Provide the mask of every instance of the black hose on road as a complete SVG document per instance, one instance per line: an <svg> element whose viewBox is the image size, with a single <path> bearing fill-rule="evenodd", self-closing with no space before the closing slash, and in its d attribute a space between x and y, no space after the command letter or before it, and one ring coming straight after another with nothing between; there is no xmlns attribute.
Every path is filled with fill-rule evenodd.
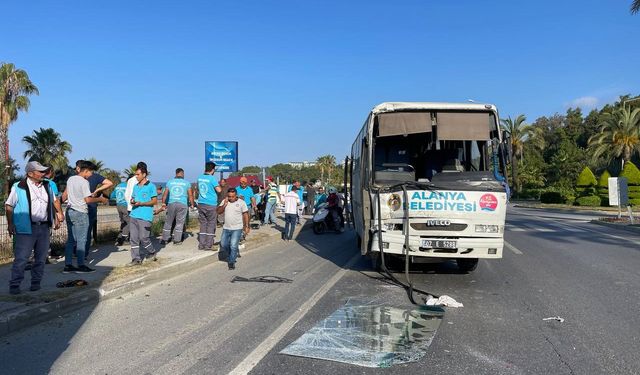
<svg viewBox="0 0 640 375"><path fill-rule="evenodd" d="M401 184L403 191L404 220L403 228L405 236L404 254L405 256L405 277L407 282L406 284L397 279L388 269L386 266L383 246L382 243L382 230L380 189L376 190L377 202L377 216L378 226L377 230L378 240L378 244L381 260L381 268L392 281L406 290L408 297L412 304L418 305L414 298L414 292L428 296L438 297L440 296L420 289L414 288L409 273L409 225L408 196L406 188L406 184Z"/></svg>

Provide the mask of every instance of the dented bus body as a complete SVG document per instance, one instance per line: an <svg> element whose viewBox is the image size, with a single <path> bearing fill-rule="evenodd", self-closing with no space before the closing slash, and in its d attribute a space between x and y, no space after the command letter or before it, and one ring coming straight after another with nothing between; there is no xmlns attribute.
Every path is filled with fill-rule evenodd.
<svg viewBox="0 0 640 375"><path fill-rule="evenodd" d="M456 259L459 268L465 271L474 270L480 258L497 259L502 257L504 229L509 188L505 179L506 153L499 125L499 117L495 105L468 103L393 102L381 104L373 108L352 145L350 169L352 212L361 253L378 261L380 252L401 257L409 256L414 263Z"/></svg>

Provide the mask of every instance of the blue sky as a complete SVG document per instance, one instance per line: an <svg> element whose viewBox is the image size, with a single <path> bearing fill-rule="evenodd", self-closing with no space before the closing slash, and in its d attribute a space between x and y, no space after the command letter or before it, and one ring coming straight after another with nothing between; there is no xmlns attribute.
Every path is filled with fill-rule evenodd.
<svg viewBox="0 0 640 375"><path fill-rule="evenodd" d="M237 2L193 1L32 1L12 2L3 6L4 41L0 45L0 61L11 62L28 71L41 96L32 98L32 108L10 128L11 155L24 165L22 137L41 127L53 127L74 146L70 160L94 156L118 171L139 160L147 160L154 180L165 181L179 165L191 180L202 170L205 140L238 140L241 166L308 160L330 153L344 158L370 108L383 101L465 101L469 99L497 104L502 117L524 113L528 120L566 110L568 106L599 107L625 93L640 94L640 51L635 40L640 33L640 15L629 15L630 0L588 1L434 1L316 1L262 0Z"/></svg>

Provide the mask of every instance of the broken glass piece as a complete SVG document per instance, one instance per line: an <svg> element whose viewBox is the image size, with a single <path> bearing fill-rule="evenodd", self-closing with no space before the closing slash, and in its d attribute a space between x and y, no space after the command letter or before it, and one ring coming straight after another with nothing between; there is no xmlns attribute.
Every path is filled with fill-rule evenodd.
<svg viewBox="0 0 640 375"><path fill-rule="evenodd" d="M424 356L435 335L444 315L444 310L437 306L422 306L410 309L403 309L354 300L350 300L342 307L308 331L280 352L288 355L328 360L368 367L388 367L398 364L418 361Z"/></svg>

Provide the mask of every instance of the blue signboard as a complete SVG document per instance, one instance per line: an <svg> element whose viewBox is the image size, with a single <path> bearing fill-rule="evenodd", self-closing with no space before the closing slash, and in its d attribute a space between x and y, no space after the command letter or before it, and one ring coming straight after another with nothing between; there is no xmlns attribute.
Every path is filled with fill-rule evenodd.
<svg viewBox="0 0 640 375"><path fill-rule="evenodd" d="M238 142L232 141L205 141L205 162L213 161L216 165L216 172L234 172L238 171Z"/></svg>

